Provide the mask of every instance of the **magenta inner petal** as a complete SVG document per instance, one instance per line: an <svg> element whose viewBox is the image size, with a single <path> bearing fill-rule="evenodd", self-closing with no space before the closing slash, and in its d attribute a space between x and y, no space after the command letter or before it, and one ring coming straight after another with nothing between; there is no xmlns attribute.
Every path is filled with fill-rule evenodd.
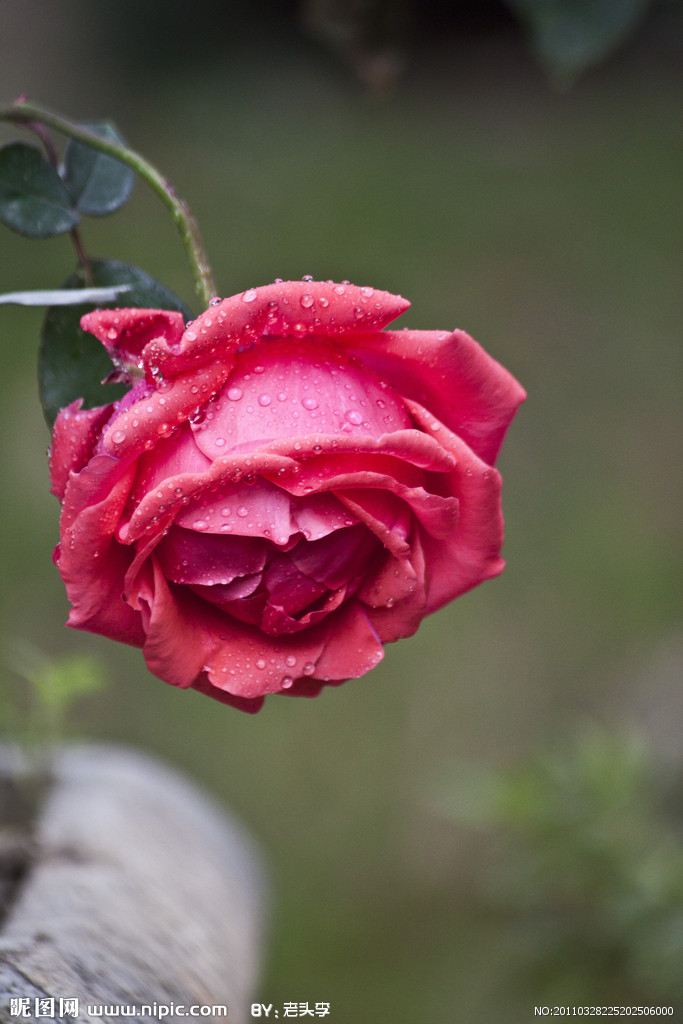
<svg viewBox="0 0 683 1024"><path fill-rule="evenodd" d="M228 584L235 579L261 572L266 564L267 544L259 538L235 536L202 535L175 525L170 529L168 535L161 540L156 549L156 556L166 577L176 583L207 586Z"/></svg>
<svg viewBox="0 0 683 1024"><path fill-rule="evenodd" d="M363 573L374 551L379 546L376 538L362 523L346 529L338 531L314 542L300 543L290 552L288 557L300 572L330 589L335 590Z"/></svg>
<svg viewBox="0 0 683 1024"><path fill-rule="evenodd" d="M292 519L298 530L310 541L315 541L335 531L354 525L358 521L333 494L325 492L317 494L311 494L301 501L292 504Z"/></svg>
<svg viewBox="0 0 683 1024"><path fill-rule="evenodd" d="M234 370L219 396L192 425L198 447L212 460L231 450L247 450L275 439L314 435L377 436L412 426L412 421L399 396L384 384L374 373L324 338L315 337L304 339L264 339L250 350L238 354Z"/></svg>
<svg viewBox="0 0 683 1024"><path fill-rule="evenodd" d="M302 574L290 559L290 554L276 556L268 566L264 574L264 582L269 595L269 603L282 609L289 615L295 616L326 594L328 589L325 585L317 582Z"/></svg>
<svg viewBox="0 0 683 1024"><path fill-rule="evenodd" d="M256 478L251 483L224 484L218 492L211 490L205 491L181 510L176 519L177 524L203 534L238 534L244 536L269 538L277 545L285 545L296 528L292 524L290 512L291 498L282 489L262 478Z"/></svg>

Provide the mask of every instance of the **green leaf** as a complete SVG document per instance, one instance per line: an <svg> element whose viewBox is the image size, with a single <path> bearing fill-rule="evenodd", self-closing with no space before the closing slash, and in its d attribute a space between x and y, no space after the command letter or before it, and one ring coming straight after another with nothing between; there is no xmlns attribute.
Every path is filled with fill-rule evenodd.
<svg viewBox="0 0 683 1024"><path fill-rule="evenodd" d="M79 305L51 307L47 312L42 328L38 360L38 377L40 398L46 420L51 428L58 411L79 397L83 399L85 409L113 402L127 391L126 385L101 383L112 372L112 363L106 351L99 341L81 329L80 318L95 307L93 303ZM124 298L127 307L171 309L179 311L189 320L193 313L179 298L139 268L116 261L94 261L92 265L94 284L100 287L131 285ZM82 288L86 284L83 271L79 269L65 283L64 288ZM122 305L120 301L99 304L112 307Z"/></svg>
<svg viewBox="0 0 683 1024"><path fill-rule="evenodd" d="M69 139L65 151L62 175L75 207L80 213L95 216L102 216L115 212L130 198L134 180L134 171L116 158L108 156L81 142ZM108 141L125 145L124 141L111 122L84 122L78 126L89 130Z"/></svg>
<svg viewBox="0 0 683 1024"><path fill-rule="evenodd" d="M652 0L508 0L508 4L529 26L537 53L550 72L562 82L570 82L588 67L597 63L617 47L635 27L650 5Z"/></svg>
<svg viewBox="0 0 683 1024"><path fill-rule="evenodd" d="M37 149L22 143L12 143L0 149L0 220L12 229L24 235L35 238L46 238L68 231L78 223L80 215L73 209L70 195L58 172L45 160Z"/></svg>

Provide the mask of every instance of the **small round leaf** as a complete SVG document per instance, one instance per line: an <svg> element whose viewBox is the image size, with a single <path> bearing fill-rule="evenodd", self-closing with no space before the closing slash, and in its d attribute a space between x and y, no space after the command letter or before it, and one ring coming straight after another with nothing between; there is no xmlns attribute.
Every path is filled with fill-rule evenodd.
<svg viewBox="0 0 683 1024"><path fill-rule="evenodd" d="M46 238L68 231L78 223L79 215L73 208L70 194L55 168L50 165L36 148L22 143L13 143L0 148L0 220L12 229L24 235L35 238Z"/></svg>
<svg viewBox="0 0 683 1024"><path fill-rule="evenodd" d="M79 141L69 140L65 150L62 174L74 206L80 213L93 216L102 216L115 212L129 199L134 181L134 171L119 160L102 153ZM111 122L101 121L97 122L86 122L80 125L108 141L126 144Z"/></svg>

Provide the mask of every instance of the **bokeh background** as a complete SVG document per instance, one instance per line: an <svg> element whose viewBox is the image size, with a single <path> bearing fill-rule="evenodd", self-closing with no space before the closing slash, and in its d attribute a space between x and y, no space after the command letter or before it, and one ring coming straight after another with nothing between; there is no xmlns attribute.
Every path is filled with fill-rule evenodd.
<svg viewBox="0 0 683 1024"><path fill-rule="evenodd" d="M57 536L58 505L48 493L46 451L49 441L34 383L41 311L0 306L1 627L3 646L30 642L51 658L85 651L106 666L108 688L78 705L71 732L141 747L180 767L239 814L264 847L274 887L263 979L255 998L267 1003L328 1001L333 1022L527 1022L542 1003L680 1004L683 945L681 632L678 619L681 396L679 274L681 153L679 146L681 19L677 3L653 3L629 36L567 88L542 68L518 19L501 3L424 3L364 39L311 32L311 15L332 5L281 3L0 0L0 100L7 105L19 92L78 119L111 117L132 145L166 173L198 216L222 295L283 277L345 278L403 294L414 304L402 321L407 327L466 329L521 380L530 392L502 453L508 567L504 574L425 622L415 638L391 647L374 673L309 701L271 697L255 718L169 687L147 674L139 652L63 629L68 605L50 555ZM131 203L113 218L86 223L83 238L91 254L138 264L193 304L192 286L179 239L159 201L139 182ZM0 230L0 291L58 286L74 267L67 236L40 244ZM2 676L8 699L21 693L22 682L7 668ZM22 135L0 124L0 143Z"/></svg>

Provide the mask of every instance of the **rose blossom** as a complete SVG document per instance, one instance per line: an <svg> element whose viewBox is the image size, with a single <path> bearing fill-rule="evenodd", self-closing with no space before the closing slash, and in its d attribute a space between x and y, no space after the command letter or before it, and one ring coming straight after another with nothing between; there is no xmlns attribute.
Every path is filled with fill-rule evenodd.
<svg viewBox="0 0 683 1024"><path fill-rule="evenodd" d="M258 710L269 692L315 696L323 686L363 675L383 658L383 644L413 634L423 617L503 569L499 473L492 466L507 428L525 394L516 380L463 331L383 330L410 306L405 299L370 288L305 280L276 283L218 301L186 327L179 312L136 309L101 310L84 316L81 325L103 343L131 390L118 402L85 411L78 400L60 412L55 424L51 460L52 488L63 504L56 561L72 605L68 625L141 647L150 671L173 685L193 688L248 711Z"/></svg>

